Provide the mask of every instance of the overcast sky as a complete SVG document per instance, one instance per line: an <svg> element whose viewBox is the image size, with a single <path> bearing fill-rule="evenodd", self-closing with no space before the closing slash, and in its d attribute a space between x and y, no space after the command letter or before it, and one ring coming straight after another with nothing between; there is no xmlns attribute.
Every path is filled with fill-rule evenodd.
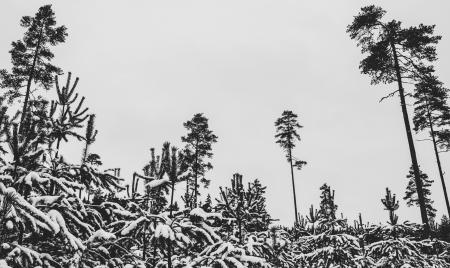
<svg viewBox="0 0 450 268"><path fill-rule="evenodd" d="M123 177L130 178L133 171L140 171L149 158L149 147L156 147L158 152L163 142L168 141L181 146L180 137L185 134L182 123L190 119L194 113L203 112L210 120L210 127L220 138L214 147L213 170L207 176L213 180L209 192L216 197L219 185L228 185L233 173L242 173L246 182L258 178L266 185L269 212L283 224L291 224L294 219L290 170L283 153L274 140L274 122L283 110L290 109L299 115L302 140L294 151L297 157L309 163L303 170L295 173L298 205L300 211L305 214L311 204L319 205L319 188L325 181L334 188L339 211L352 221L361 211L364 221L385 222L388 217L380 201L389 186L400 198L404 196L410 159L398 97L379 103L379 99L395 86L371 86L369 77L361 75L359 69L360 51L346 33L346 27L362 6L372 3L368 1L245 1L241 0L211 1L48 1L2 0L0 4L0 68L9 68L11 42L24 36L19 24L21 16L35 14L40 5L53 3L58 24L67 25L69 36L67 41L56 48L55 64L81 78L78 91L86 97L91 112L97 115L98 138L91 151L100 154L106 167L121 167ZM374 1L388 11L387 18L402 20L405 25L436 24L436 32L444 36L438 47L439 60L436 65L442 81L450 86L450 28L448 0L437 1L405 0L401 1ZM435 180L432 192L440 220L445 204L430 142L416 142L420 166ZM80 161L82 148L80 143L63 144L64 155L75 163ZM400 220L420 221L419 208L408 208L402 199L399 214ZM443 169L450 172L450 154L442 154Z"/></svg>

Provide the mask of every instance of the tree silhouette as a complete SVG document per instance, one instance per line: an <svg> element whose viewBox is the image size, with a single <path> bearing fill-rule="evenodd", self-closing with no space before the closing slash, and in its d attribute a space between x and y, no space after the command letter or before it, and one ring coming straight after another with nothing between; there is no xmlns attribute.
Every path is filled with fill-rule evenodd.
<svg viewBox="0 0 450 268"><path fill-rule="evenodd" d="M20 22L22 27L27 28L22 40L18 40L12 43L12 48L10 52L13 66L11 72L4 70L0 70L1 87L11 89L8 94L11 100L22 95L19 90L23 87L26 87L20 123L21 123L20 130L22 130L22 123L27 115L32 83L38 84L48 90L52 87L54 76L62 73L61 69L50 62L55 57L49 48L65 41L67 34L65 26L56 26L55 14L52 9L51 5L46 5L39 8L34 17L26 16L22 17Z"/></svg>
<svg viewBox="0 0 450 268"><path fill-rule="evenodd" d="M399 207L399 202L396 198L396 195L391 193L392 192L388 189L390 188L386 188L386 195L384 199L381 199L382 204L385 206L385 210L389 210L389 214L390 224L395 225L396 225L398 221L398 217L395 213L395 212Z"/></svg>
<svg viewBox="0 0 450 268"><path fill-rule="evenodd" d="M404 87L405 80L413 81L418 78L425 70L429 72L433 72L433 67L427 64L436 60L436 53L435 44L440 40L440 36L433 36L434 26L428 26L421 24L417 27L401 28L401 22L394 20L383 22L382 19L386 12L382 8L371 5L372 6L363 7L358 15L354 17L353 22L348 26L347 31L352 39L355 39L360 47L362 53L367 55L360 63L360 68L362 73L371 76L373 84L385 83L389 84L395 82L399 88L384 98L395 96L395 93L399 95L412 164L416 182L421 214L422 221L425 226L425 232L429 233L430 228L429 226L415 148L410 125L405 97L406 95Z"/></svg>
<svg viewBox="0 0 450 268"><path fill-rule="evenodd" d="M295 187L294 176L293 168L296 167L300 170L306 163L305 161L298 160L292 155L292 151L295 147L295 142L301 140L297 130L303 127L297 122L297 115L291 111L284 111L281 117L277 119L275 123L276 131L276 136L275 134L276 141L280 146L281 148L285 150L287 160L290 164L293 193L294 204L295 214L295 223L298 224L298 212L297 207Z"/></svg>
<svg viewBox="0 0 450 268"><path fill-rule="evenodd" d="M433 202L431 199L431 190L430 190L433 180L429 178L427 174L423 173L420 169L420 175L423 187L423 191L424 195L428 218L432 221L436 216L436 210L433 206ZM409 173L406 177L408 180L408 184L406 189L404 198L403 199L407 201L407 206L419 205L418 203L416 186L414 178L414 174L411 166Z"/></svg>
<svg viewBox="0 0 450 268"><path fill-rule="evenodd" d="M95 129L95 116L96 115L93 114L89 115L89 117L88 122L86 128L86 132L84 137L85 143L85 147L83 151L82 163L84 163L90 155L89 152L89 146L94 143L98 132L99 131Z"/></svg>
<svg viewBox="0 0 450 268"><path fill-rule="evenodd" d="M432 142L442 187L444 194L447 210L447 215L450 215L450 206L445 183L438 147L448 140L443 137L446 136L439 133L447 132L446 126L448 125L450 117L450 109L446 102L448 98L448 89L444 88L442 82L439 81L436 76L429 74L424 76L416 85L414 95L415 99L414 108L414 115L413 119L414 125L414 130L417 132L428 130ZM424 188L424 196L426 194Z"/></svg>
<svg viewBox="0 0 450 268"><path fill-rule="evenodd" d="M320 199L321 199L320 206L320 211L319 209L320 216L330 221L336 219L336 214L337 206L334 201L334 197L335 193L334 190L332 191L330 186L328 186L325 182L320 188L321 192Z"/></svg>
<svg viewBox="0 0 450 268"><path fill-rule="evenodd" d="M80 140L86 139L74 131L75 129L84 127L82 125L89 116L86 113L89 108L83 108L85 97L82 97L78 102L78 93L74 93L77 85L79 80L78 76L72 86L71 81L72 74L69 71L65 86L61 87L59 85L59 81L58 76L55 76L55 85L57 96L57 101L51 101L50 110L50 121L52 125L52 129L50 142L53 143L56 139L56 159L59 155L60 143L63 139L66 143L68 140L68 136L72 136ZM88 122L87 131L90 131L91 126L88 124L93 124L93 118L89 118L92 122ZM92 144L93 140L88 142Z"/></svg>
<svg viewBox="0 0 450 268"><path fill-rule="evenodd" d="M197 207L198 187L199 189L198 180L200 178L205 187L208 187L210 180L205 178L205 173L213 167L211 163L207 160L213 156L212 149L212 144L216 142L218 137L209 129L208 120L202 113L198 113L190 120L183 124L188 131L187 135L181 138L182 142L186 143L185 148L189 153L185 154L184 159L192 169L194 177L192 183L192 191L190 194L187 188L188 197L191 201L191 207Z"/></svg>

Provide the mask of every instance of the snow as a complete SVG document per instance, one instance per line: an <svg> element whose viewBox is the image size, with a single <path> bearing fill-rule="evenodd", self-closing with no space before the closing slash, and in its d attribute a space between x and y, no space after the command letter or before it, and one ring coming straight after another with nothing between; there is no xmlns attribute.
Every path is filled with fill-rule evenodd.
<svg viewBox="0 0 450 268"><path fill-rule="evenodd" d="M7 265L6 260L2 259L0 259L0 268L11 268L11 267Z"/></svg>
<svg viewBox="0 0 450 268"><path fill-rule="evenodd" d="M137 228L140 223L146 221L147 219L146 217L142 216L136 220L129 223L128 224L125 228L124 227L120 233L120 234L125 236L130 234L131 232Z"/></svg>
<svg viewBox="0 0 450 268"><path fill-rule="evenodd" d="M195 208L191 210L190 213L191 216L195 216L200 218L204 220L206 220L208 216L208 212L207 214L202 208Z"/></svg>
<svg viewBox="0 0 450 268"><path fill-rule="evenodd" d="M59 225L60 229L74 250L81 250L81 251L85 250L85 246L82 243L80 239L74 236L68 229L65 222L64 218L58 211L54 210L50 210L48 213L49 217L56 223Z"/></svg>
<svg viewBox="0 0 450 268"><path fill-rule="evenodd" d="M173 241L175 240L175 236L173 231L169 225L161 223L158 223L157 227L156 225L154 236L157 238L162 238Z"/></svg>
<svg viewBox="0 0 450 268"><path fill-rule="evenodd" d="M17 193L15 189L10 187L6 188L1 182L0 185L0 194L8 194L14 197L12 201L16 205L15 207L19 209L24 213L29 216L30 220L34 221L37 220L36 224L38 224L42 227L47 227L51 231L55 233L55 234L59 232L59 226L54 222L45 214L41 211L32 205L27 202L21 195ZM43 224L39 224L40 220Z"/></svg>
<svg viewBox="0 0 450 268"><path fill-rule="evenodd" d="M6 227L8 230L12 230L14 227L14 225L12 221L10 220L9 219L6 223Z"/></svg>
<svg viewBox="0 0 450 268"><path fill-rule="evenodd" d="M87 241L88 243L99 242L116 239L118 237L112 233L106 231L102 229L99 229L92 234Z"/></svg>
<svg viewBox="0 0 450 268"><path fill-rule="evenodd" d="M170 179L166 172L163 176L162 178L157 180L153 180L145 184L146 187L153 188L157 188L169 183L170 181Z"/></svg>

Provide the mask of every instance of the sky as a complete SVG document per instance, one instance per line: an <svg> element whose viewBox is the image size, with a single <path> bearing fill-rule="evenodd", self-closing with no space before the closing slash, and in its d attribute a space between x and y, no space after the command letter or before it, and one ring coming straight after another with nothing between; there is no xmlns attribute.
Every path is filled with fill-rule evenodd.
<svg viewBox="0 0 450 268"><path fill-rule="evenodd" d="M67 26L69 35L66 42L55 48L55 64L79 77L78 92L85 97L90 112L96 114L96 125L99 133L91 151L101 155L105 168L121 167L121 176L128 180L148 162L152 146L159 152L164 140L181 147L181 138L186 132L182 124L199 111L209 118L210 127L219 138L213 149L213 170L206 175L212 180L210 188L201 192L218 196L219 185L229 185L233 173L238 172L248 181L258 178L267 188L267 204L269 212L282 224L291 225L294 217L290 170L283 151L275 142L275 121L285 109L299 114L301 142L297 144L294 155L309 163L303 170L295 172L298 209L302 214L307 213L311 204L318 208L321 185L326 182L336 191L335 198L338 208L351 222L362 212L363 221L386 222L389 218L380 201L388 186L400 199L399 220L421 221L418 207L408 208L403 200L410 163L410 158L398 97L378 103L380 99L394 89L395 85L370 86L370 78L361 74L358 68L361 57L360 50L346 32L346 28L361 7L373 3L369 1L289 1L285 0L169 1L47 1L3 0L0 4L0 68L10 68L10 42L22 38L24 30L18 24L23 15L34 15L41 5L52 3L58 23ZM448 18L449 2L445 0L427 1L413 0L391 1L374 1L387 11L386 18L401 20L405 25L436 24L436 33L443 36L437 50L439 58L436 68L441 80L450 86L450 22ZM415 141L421 169L435 180L432 191L439 219L446 209L431 142ZM63 156L76 163L81 159L82 143L62 144ZM450 154L442 153L443 170L450 171ZM423 139L425 135L415 135L416 140Z"/></svg>

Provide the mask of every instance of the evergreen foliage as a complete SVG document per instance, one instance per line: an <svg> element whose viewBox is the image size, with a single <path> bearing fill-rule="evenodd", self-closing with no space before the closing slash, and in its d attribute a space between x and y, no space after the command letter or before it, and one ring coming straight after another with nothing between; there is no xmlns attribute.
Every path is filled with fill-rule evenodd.
<svg viewBox="0 0 450 268"><path fill-rule="evenodd" d="M12 42L12 48L10 51L13 68L10 72L4 69L0 70L0 87L10 89L5 95L10 101L22 95L19 89L26 87L25 95L20 123L24 122L28 108L32 83L41 86L46 89L50 89L53 84L53 77L62 73L61 69L51 63L54 56L50 49L51 46L55 46L66 41L67 31L66 26L56 26L56 20L51 5L46 5L39 8L34 17L28 16L21 17L20 25L26 29L23 39Z"/></svg>
<svg viewBox="0 0 450 268"><path fill-rule="evenodd" d="M4 103L12 95L9 91L0 96L0 268L60 267L101 268L109 267L134 268L154 267L161 268L202 268L207 267L240 268L357 267L450 267L449 219L445 214L436 230L436 238L423 237L427 227L407 222L399 223L396 213L400 203L387 187L382 203L389 214L389 223L376 225L364 224L360 213L358 225L350 226L344 216L336 217L337 208L334 191L326 184L320 187L320 210L311 205L308 216L295 214L298 219L293 227L273 226L274 220L267 211L266 188L258 178L244 185L242 175L235 173L229 186L221 187L218 196L202 196L198 190L198 179L206 184L205 173L211 168L212 144L218 139L209 128L207 119L200 113L184 124L189 133L182 139L186 146L180 150L165 141L160 155L156 155L154 148L150 149L150 159L143 169L143 175L135 172L128 186L120 175L120 168L104 169L100 155L89 152L88 148L97 138L93 114L89 115L75 91L78 77L72 85L69 72L65 86L60 88L57 75L55 81L56 99L37 98L28 102L30 109L21 120L20 111ZM40 8L35 18L25 17L23 22L29 29L23 42L41 58L32 71L28 69L16 69L11 73L1 71L1 84L17 90L30 78L46 88L52 85L51 77L61 71L55 67L48 67L51 75L39 73L53 57L47 47L64 41L65 27L55 27L55 17L49 5ZM285 151L292 170L305 163L294 158L291 151L300 137L296 131L300 128L295 115L287 110L277 122L277 141ZM66 160L60 142L71 142L70 136L85 141L84 148L80 148L82 162L74 165ZM411 204L417 204L415 172L411 168L406 200ZM421 181L429 215L432 219L429 185L432 181L421 172ZM186 184L188 192L185 209L178 208L176 192ZM418 96L416 127L429 124L422 117L422 104ZM31 55L15 55L17 61L30 60ZM414 47L416 40L406 39L408 48ZM435 121L437 127L447 118L443 116ZM37 29L50 36L39 38ZM197 197L206 199L203 203L198 202ZM86 131L84 136L78 134L82 129ZM423 93L429 87L417 90Z"/></svg>
<svg viewBox="0 0 450 268"><path fill-rule="evenodd" d="M355 16L353 22L347 27L347 31L352 39L356 40L357 44L361 47L361 52L367 56L360 62L361 73L370 75L372 84L386 83L389 84L396 81L398 88L383 99L393 96L397 94L399 95L411 159L420 207L422 221L426 227L426 231L429 232L430 228L427 215L420 177L419 167L406 104L406 97L409 93L405 92L404 83L416 83L421 77L423 73L430 73L434 71L432 64L436 59L436 50L435 46L442 37L433 35L435 26L422 25L403 28L401 21L393 20L385 22L383 18L387 12L381 8L372 5L361 8L359 15Z"/></svg>
<svg viewBox="0 0 450 268"><path fill-rule="evenodd" d="M207 171L213 168L212 164L207 160L213 157L212 148L212 144L217 142L217 136L209 128L208 119L201 113L199 113L194 115L192 119L183 124L186 129L187 129L188 133L180 139L185 143L185 148L184 161L186 161L187 166L191 168L193 172L193 178L187 178L188 184L189 182L186 192L185 202L191 207L197 207L197 200L199 193L199 184L198 179L205 187L209 187L210 180L205 177Z"/></svg>
<svg viewBox="0 0 450 268"><path fill-rule="evenodd" d="M431 192L430 188L433 182L428 176L428 175L420 171L420 177L422 181L424 197L428 216L430 221L434 222L434 218L436 217L436 210L433 206L433 200L431 200ZM407 206L414 206L412 205L418 206L417 192L414 178L414 174L412 168L410 168L409 173L406 177L408 180L408 184L406 189L405 196L403 199L407 201Z"/></svg>
<svg viewBox="0 0 450 268"><path fill-rule="evenodd" d="M431 73L422 73L420 81L416 83L414 95L415 100L414 107L414 115L413 120L414 124L414 128L416 132L428 130L432 142L436 160L447 209L447 215L450 215L450 204L446 188L440 157L439 147L446 147L449 141L448 136L448 125L450 117L450 108L447 104L448 94L448 90L443 85L443 83L438 80L436 76Z"/></svg>
<svg viewBox="0 0 450 268"><path fill-rule="evenodd" d="M300 136L298 133L298 129L302 128L297 119L299 117L291 111L284 111L281 116L281 117L277 119L275 123L276 131L276 136L275 134L276 141L280 146L286 153L286 157L289 164L290 164L293 193L295 218L295 223L298 224L299 223L297 206L295 186L294 175L293 168L295 167L300 170L306 163L305 161L299 160L294 157L292 151L295 147L297 141L300 141Z"/></svg>

